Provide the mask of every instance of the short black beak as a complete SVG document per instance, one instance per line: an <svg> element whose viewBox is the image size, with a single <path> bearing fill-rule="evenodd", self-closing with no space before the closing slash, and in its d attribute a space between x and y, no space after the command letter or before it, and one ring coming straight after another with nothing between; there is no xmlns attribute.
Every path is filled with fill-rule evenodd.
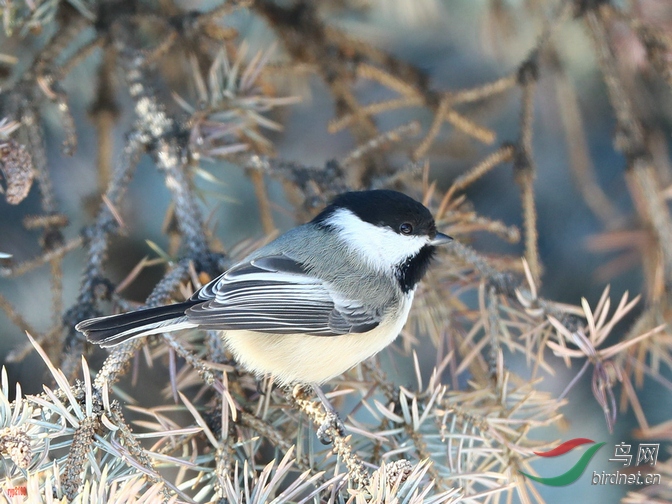
<svg viewBox="0 0 672 504"><path fill-rule="evenodd" d="M438 232L437 232L434 239L432 239L429 243L434 246L437 245L443 245L448 243L453 240L453 238L445 234Z"/></svg>

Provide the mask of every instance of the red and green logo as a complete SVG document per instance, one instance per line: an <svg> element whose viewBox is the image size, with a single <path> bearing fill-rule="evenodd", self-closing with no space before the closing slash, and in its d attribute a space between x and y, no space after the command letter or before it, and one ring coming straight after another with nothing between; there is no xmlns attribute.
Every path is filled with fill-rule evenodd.
<svg viewBox="0 0 672 504"><path fill-rule="evenodd" d="M563 486L568 485L576 481L584 471L595 454L606 442L602 442L597 444L592 440L585 438L574 438L563 443L559 446L547 452L534 452L536 455L544 457L556 457L562 455L583 444L593 444L569 470L558 476L545 478L531 475L519 470L519 472L528 478L548 486Z"/></svg>

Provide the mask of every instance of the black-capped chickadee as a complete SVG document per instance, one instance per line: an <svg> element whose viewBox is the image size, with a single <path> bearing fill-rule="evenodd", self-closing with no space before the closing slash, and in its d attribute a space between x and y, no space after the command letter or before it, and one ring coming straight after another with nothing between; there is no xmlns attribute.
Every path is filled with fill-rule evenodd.
<svg viewBox="0 0 672 504"><path fill-rule="evenodd" d="M107 348L141 336L192 328L222 331L223 341L243 366L258 375L272 375L279 384L321 384L379 352L396 338L407 319L416 286L426 272L437 245L448 243L452 238L437 231L433 217L425 206L404 194L389 189L342 193L309 223L294 228L248 256L199 290L186 302L82 321L75 327L92 342Z"/></svg>

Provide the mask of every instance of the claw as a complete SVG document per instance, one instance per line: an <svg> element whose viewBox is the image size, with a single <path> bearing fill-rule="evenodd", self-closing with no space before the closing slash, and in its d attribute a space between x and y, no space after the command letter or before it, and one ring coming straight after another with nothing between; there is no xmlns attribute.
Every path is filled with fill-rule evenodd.
<svg viewBox="0 0 672 504"><path fill-rule="evenodd" d="M322 444L327 445L331 444L333 441L333 434L329 431L334 431L339 436L343 436L345 433L345 426L336 412L332 410L327 410L325 421L321 424L316 433L319 440Z"/></svg>
<svg viewBox="0 0 672 504"><path fill-rule="evenodd" d="M326 418L317 431L317 437L322 444L328 445L332 443L333 441L334 434L338 436L344 436L345 432L345 428L344 424L326 396L318 386L314 384L313 389L320 400L326 412Z"/></svg>

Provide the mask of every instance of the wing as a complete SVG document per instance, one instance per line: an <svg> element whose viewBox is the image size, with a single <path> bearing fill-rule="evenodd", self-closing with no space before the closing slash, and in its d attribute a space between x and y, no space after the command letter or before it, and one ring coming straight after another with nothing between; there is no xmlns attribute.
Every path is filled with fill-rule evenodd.
<svg viewBox="0 0 672 504"><path fill-rule="evenodd" d="M283 334L301 333L319 336L329 336L365 332L374 328L379 324L382 314L367 310L362 304L349 302L341 297L325 282L309 273L303 265L285 255L281 254L258 258L235 266L205 286L192 296L192 300L204 301L186 310L187 320L207 329L228 330L250 330L264 333Z"/></svg>

